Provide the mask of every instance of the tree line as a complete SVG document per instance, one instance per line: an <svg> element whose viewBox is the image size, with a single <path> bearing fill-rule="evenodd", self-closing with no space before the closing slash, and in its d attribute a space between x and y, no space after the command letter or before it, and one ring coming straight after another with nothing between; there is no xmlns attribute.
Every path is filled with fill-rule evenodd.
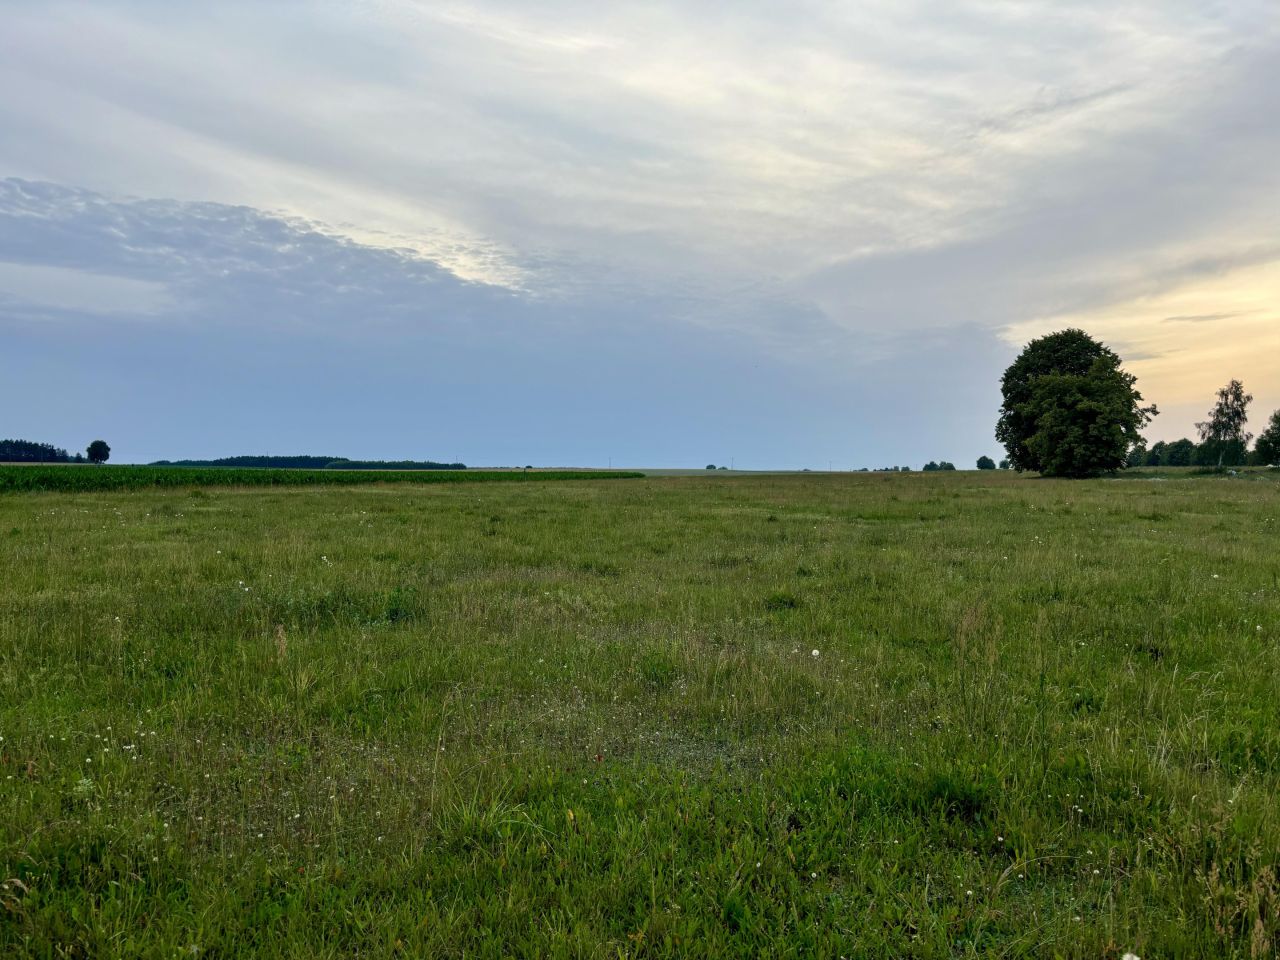
<svg viewBox="0 0 1280 960"><path fill-rule="evenodd" d="M0 440L0 462L21 463L102 463L109 459L110 448L103 440L94 440L87 448L85 454L77 453L73 455L66 450L50 444L16 439Z"/></svg>
<svg viewBox="0 0 1280 960"><path fill-rule="evenodd" d="M266 468L279 469L381 470L466 470L466 464L405 460L390 461L382 460L352 460L340 457L301 455L293 456L250 455L202 460L162 460L153 462L148 466Z"/></svg>
<svg viewBox="0 0 1280 960"><path fill-rule="evenodd" d="M1136 378L1121 368L1119 355L1084 332L1070 328L1032 341L1005 372L1001 384L1003 401L996 429L997 439L1006 447L1009 465L1017 471L1035 471L1047 476L1086 477L1112 472L1127 466L1202 466L1220 468L1250 464L1268 465L1280 462L1280 410L1274 412L1252 450L1249 445L1254 436L1245 430L1248 407L1253 398L1238 379L1221 388L1206 420L1197 424L1198 443L1189 439L1157 443L1148 448L1140 432L1159 413L1155 405L1146 405L1135 387Z"/></svg>

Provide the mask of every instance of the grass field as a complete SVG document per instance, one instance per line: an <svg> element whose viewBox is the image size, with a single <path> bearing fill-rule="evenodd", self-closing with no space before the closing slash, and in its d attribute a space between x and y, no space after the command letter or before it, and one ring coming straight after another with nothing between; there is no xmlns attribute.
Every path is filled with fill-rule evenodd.
<svg viewBox="0 0 1280 960"><path fill-rule="evenodd" d="M1280 485L1272 475L1057 482L998 473L670 478L598 482L7 494L0 505L0 957L1082 957L1275 957L1280 939Z"/></svg>

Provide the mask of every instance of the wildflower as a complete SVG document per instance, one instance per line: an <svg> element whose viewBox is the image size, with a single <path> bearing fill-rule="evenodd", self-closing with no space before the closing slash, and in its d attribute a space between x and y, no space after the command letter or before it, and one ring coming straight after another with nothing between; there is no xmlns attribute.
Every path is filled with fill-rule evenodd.
<svg viewBox="0 0 1280 960"><path fill-rule="evenodd" d="M820 651L817 649L813 649L811 652L812 657L816 658L820 656Z"/></svg>

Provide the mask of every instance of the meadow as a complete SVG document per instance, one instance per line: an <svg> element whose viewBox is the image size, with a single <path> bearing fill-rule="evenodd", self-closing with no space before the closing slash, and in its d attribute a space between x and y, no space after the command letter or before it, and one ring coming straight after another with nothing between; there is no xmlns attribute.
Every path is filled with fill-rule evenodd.
<svg viewBox="0 0 1280 960"><path fill-rule="evenodd" d="M1280 490L1274 471L1230 477L1178 474L1071 482L986 473L678 477L575 482L177 488L0 494L0 957L902 957L1261 958L1280 951Z"/></svg>

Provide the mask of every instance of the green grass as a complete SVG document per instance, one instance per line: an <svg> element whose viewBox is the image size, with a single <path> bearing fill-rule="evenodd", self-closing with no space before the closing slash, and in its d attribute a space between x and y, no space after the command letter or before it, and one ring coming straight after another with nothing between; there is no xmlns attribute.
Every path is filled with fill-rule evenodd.
<svg viewBox="0 0 1280 960"><path fill-rule="evenodd" d="M483 470L365 470L342 468L320 469L275 469L224 467L0 465L0 493L48 491L81 492L127 490L156 487L231 486L311 486L366 485L373 483L467 483L574 480L633 479L641 477L642 473L621 471Z"/></svg>
<svg viewBox="0 0 1280 960"><path fill-rule="evenodd" d="M0 957L1113 957L1273 957L1280 946L1280 485L1272 475L1068 483L984 473L645 479L627 483L460 484L22 494L0 500Z"/></svg>

